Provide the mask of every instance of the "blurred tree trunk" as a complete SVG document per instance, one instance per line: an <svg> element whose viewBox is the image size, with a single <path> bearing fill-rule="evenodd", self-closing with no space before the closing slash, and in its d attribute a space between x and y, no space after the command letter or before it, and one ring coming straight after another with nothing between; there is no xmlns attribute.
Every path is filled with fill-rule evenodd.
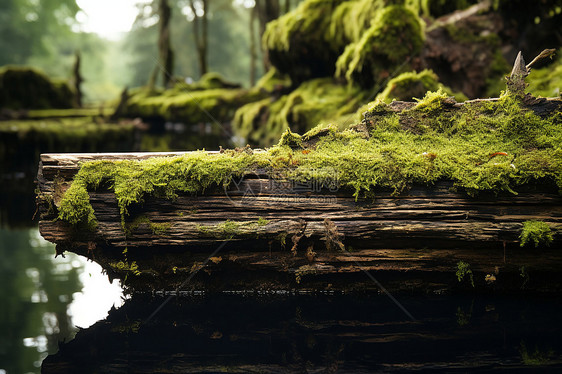
<svg viewBox="0 0 562 374"><path fill-rule="evenodd" d="M254 86L256 82L256 68L257 68L256 64L257 56L255 28L257 10L256 6L251 9L249 30L250 32L250 86Z"/></svg>
<svg viewBox="0 0 562 374"><path fill-rule="evenodd" d="M80 54L77 50L75 53L75 60L73 68L73 81L75 92L75 98L77 108L82 108L82 98L81 83L84 81L80 73L81 63L81 58Z"/></svg>
<svg viewBox="0 0 562 374"><path fill-rule="evenodd" d="M255 7L259 21L260 25L260 40L264 33L267 23L273 20L278 18L280 15L280 4L279 0L256 0ZM265 71L269 70L270 66L269 57L267 51L268 50L264 50L263 61Z"/></svg>
<svg viewBox="0 0 562 374"><path fill-rule="evenodd" d="M291 0L285 0L285 5L284 12L285 14L289 12L291 9Z"/></svg>
<svg viewBox="0 0 562 374"><path fill-rule="evenodd" d="M159 59L156 66L153 71L148 84L149 88L154 88L157 78L159 70L162 72L162 82L164 87L167 87L172 77L173 71L173 52L171 48L170 37L171 8L167 0L159 0L158 10L159 18L159 37L158 41Z"/></svg>
<svg viewBox="0 0 562 374"><path fill-rule="evenodd" d="M194 0L189 0L189 5L194 15L194 18L192 22L194 39L198 56L198 62L200 70L200 75L203 76L208 70L208 13L210 0L198 0L202 14L198 15Z"/></svg>

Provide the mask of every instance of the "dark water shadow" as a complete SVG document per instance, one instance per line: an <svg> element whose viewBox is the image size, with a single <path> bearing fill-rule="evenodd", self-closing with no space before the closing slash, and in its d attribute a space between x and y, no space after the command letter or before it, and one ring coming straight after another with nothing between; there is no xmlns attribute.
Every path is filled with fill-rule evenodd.
<svg viewBox="0 0 562 374"><path fill-rule="evenodd" d="M301 373L370 372L487 372L506 369L533 372L538 370L555 372L562 369L562 322L559 317L561 302L545 299L479 298L447 296L415 297L402 299L403 304L419 320L413 323L384 296L283 296L246 297L222 294L215 296L183 297L172 301L147 323L143 323L164 299L135 296L119 309L111 311L107 319L79 332L74 340L61 346L59 352L46 358L42 367L42 373L92 372L97 373L169 373L248 372L271 373L297 372Z"/></svg>

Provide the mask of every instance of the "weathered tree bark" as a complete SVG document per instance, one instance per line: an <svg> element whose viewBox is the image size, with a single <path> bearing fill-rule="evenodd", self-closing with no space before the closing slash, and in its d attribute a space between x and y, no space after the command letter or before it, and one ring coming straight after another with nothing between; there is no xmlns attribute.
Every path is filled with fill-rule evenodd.
<svg viewBox="0 0 562 374"><path fill-rule="evenodd" d="M255 86L256 80L256 70L257 50L256 43L255 26L257 9L255 5L250 11L249 27L250 47L250 86Z"/></svg>

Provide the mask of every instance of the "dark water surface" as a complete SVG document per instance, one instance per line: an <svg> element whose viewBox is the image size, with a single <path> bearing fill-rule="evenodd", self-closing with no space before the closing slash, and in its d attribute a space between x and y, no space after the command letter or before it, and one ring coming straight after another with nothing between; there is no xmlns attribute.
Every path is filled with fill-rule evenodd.
<svg viewBox="0 0 562 374"><path fill-rule="evenodd" d="M562 369L562 325L560 317L561 301L533 298L430 296L422 297L399 297L404 305L418 320L410 321L386 296L273 296L209 295L205 296L174 298L151 319L146 320L166 299L134 297L118 310L111 311L107 319L79 332L74 340L62 346L58 354L48 357L43 363L43 373L71 373L81 370L98 373L141 373L250 372L271 373L294 372L304 373L345 372L351 373L420 371L425 372L482 372L508 369L533 372L538 370L556 372Z"/></svg>

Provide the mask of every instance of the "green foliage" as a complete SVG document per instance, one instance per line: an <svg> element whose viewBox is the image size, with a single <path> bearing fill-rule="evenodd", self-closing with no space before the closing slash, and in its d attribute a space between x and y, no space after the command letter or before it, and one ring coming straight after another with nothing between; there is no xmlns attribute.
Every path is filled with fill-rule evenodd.
<svg viewBox="0 0 562 374"><path fill-rule="evenodd" d="M337 75L344 77L350 82L354 82L365 87L370 87L376 82L381 82L393 66L397 66L408 58L418 54L424 42L424 27L420 18L408 8L398 5L386 6L382 11L376 13L376 17L369 29L363 33L360 40L347 46L342 55L337 60Z"/></svg>
<svg viewBox="0 0 562 374"><path fill-rule="evenodd" d="M472 286L473 287L475 287L473 276L473 273L468 263L461 261L460 260L457 264L457 268L456 275L459 282L462 282L467 275L469 279Z"/></svg>
<svg viewBox="0 0 562 374"><path fill-rule="evenodd" d="M73 182L64 195L64 199L61 201L59 209L59 214L58 218L67 222L73 225L84 224L91 230L95 229L97 225L97 220L94 214L94 211L90 203L89 196L84 182L80 180Z"/></svg>
<svg viewBox="0 0 562 374"><path fill-rule="evenodd" d="M208 55L209 71L219 71L227 80L238 82L248 86L249 80L250 55L249 51L250 37L248 24L251 10L230 0L215 0L209 1L208 34ZM121 84L133 87L145 85L155 65L154 57L157 53L158 38L157 9L157 2L144 2L142 11L136 19L132 29L118 45L122 54L118 56L124 61L121 66L126 68L123 72L127 79ZM200 79L196 47L193 41L193 23L190 16L186 17L186 9L187 5L185 1L171 1L172 13L170 28L170 38L174 52L175 64L174 71L170 73L175 77L189 77L195 80ZM262 64L258 64L257 77L263 74ZM258 47L258 62L261 57L261 51Z"/></svg>
<svg viewBox="0 0 562 374"><path fill-rule="evenodd" d="M520 243L521 247L522 247L530 243L533 243L535 247L542 245L548 246L553 240L553 235L552 231L550 227L547 223L540 221L533 220L529 221L524 221L522 231L520 237Z"/></svg>
<svg viewBox="0 0 562 374"><path fill-rule="evenodd" d="M417 99L417 103L414 109L428 113L435 113L439 111L443 108L443 104L445 100L449 97L443 90L444 89L439 88L439 90L435 92L427 92L421 100Z"/></svg>
<svg viewBox="0 0 562 374"><path fill-rule="evenodd" d="M74 94L67 82L58 80L51 80L46 75L39 71L31 68L25 67L8 66L0 68L0 108L16 109L32 109L69 108L73 107L74 99Z"/></svg>
<svg viewBox="0 0 562 374"><path fill-rule="evenodd" d="M0 65L29 63L29 59L35 55L47 55L53 53L51 48L53 41L62 37L72 35L71 27L76 24L74 17L80 9L74 0L47 1L3 0L0 4L0 51Z"/></svg>

